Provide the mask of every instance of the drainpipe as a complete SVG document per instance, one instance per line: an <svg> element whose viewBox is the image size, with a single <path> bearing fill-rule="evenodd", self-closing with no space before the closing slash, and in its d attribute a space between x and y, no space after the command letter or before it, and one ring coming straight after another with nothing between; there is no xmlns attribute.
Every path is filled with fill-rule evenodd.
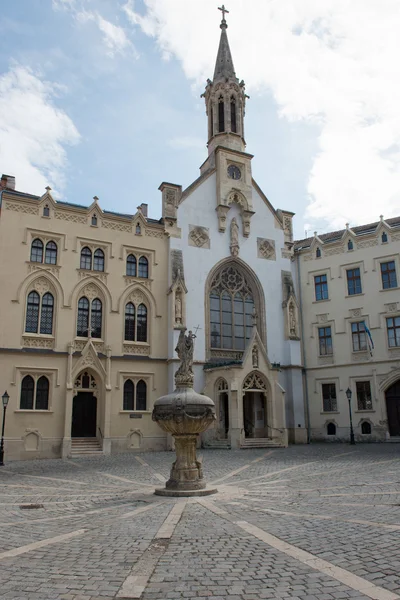
<svg viewBox="0 0 400 600"><path fill-rule="evenodd" d="M306 374L307 365L305 344L305 340L303 322L303 307L302 298L301 275L301 264L299 258L299 253L297 253L296 258L298 281L299 296L300 312L301 334L301 347L303 359L303 373L304 387L306 410L307 443L310 444L310 428L311 430L310 421L309 398L308 389L307 372Z"/></svg>

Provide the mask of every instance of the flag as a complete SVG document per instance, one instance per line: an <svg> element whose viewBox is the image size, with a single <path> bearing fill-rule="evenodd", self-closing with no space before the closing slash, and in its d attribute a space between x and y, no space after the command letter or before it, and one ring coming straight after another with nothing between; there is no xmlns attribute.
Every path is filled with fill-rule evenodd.
<svg viewBox="0 0 400 600"><path fill-rule="evenodd" d="M367 334L367 339L369 350L372 357L372 351L374 348L374 344L370 330L366 324L365 320L363 323L364 324L364 328Z"/></svg>

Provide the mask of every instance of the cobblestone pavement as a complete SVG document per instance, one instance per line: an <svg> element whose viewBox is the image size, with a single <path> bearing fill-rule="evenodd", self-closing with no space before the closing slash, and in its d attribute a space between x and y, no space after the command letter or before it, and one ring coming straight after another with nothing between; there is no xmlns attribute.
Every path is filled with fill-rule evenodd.
<svg viewBox="0 0 400 600"><path fill-rule="evenodd" d="M400 599L400 444L349 445L294 446L287 449L231 451L202 451L204 468L209 483L218 488L218 494L198 499L171 499L152 495L154 488L162 486L168 476L174 454L162 453L8 463L0 469L0 598L38 600L109 600L113 598L140 598L147 600L204 598L210 600L248 600L282 598L302 600L365 599L389 600Z"/></svg>

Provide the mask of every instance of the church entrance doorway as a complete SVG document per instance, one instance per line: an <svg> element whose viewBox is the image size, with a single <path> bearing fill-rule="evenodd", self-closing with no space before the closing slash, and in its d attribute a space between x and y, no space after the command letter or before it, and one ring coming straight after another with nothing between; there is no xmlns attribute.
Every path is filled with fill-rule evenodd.
<svg viewBox="0 0 400 600"><path fill-rule="evenodd" d="M263 392L255 391L246 391L243 398L243 410L244 430L246 438L264 438L268 437L267 430L267 421L265 396Z"/></svg>
<svg viewBox="0 0 400 600"><path fill-rule="evenodd" d="M400 380L399 380L386 390L386 401L388 421L388 426L390 435L396 437L400 436Z"/></svg>
<svg viewBox="0 0 400 600"><path fill-rule="evenodd" d="M229 400L228 385L225 379L220 379L217 383L218 409L219 414L218 437L220 439L227 439L229 431Z"/></svg>
<svg viewBox="0 0 400 600"><path fill-rule="evenodd" d="M77 393L73 400L72 422L71 433L71 437L96 437L97 407L97 400L93 393L89 391L83 391Z"/></svg>

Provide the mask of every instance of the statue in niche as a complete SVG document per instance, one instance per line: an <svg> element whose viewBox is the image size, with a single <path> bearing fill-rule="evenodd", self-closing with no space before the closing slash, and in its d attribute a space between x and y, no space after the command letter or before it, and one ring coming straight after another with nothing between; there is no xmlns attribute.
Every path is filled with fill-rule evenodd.
<svg viewBox="0 0 400 600"><path fill-rule="evenodd" d="M175 300L175 323L180 325L181 323L182 325L182 299L180 290L179 289L176 293Z"/></svg>
<svg viewBox="0 0 400 600"><path fill-rule="evenodd" d="M290 303L289 308L289 334L292 338L297 336L297 324L295 307L293 303Z"/></svg>
<svg viewBox="0 0 400 600"><path fill-rule="evenodd" d="M253 368L258 368L259 364L258 349L258 348L255 344L252 349L252 362Z"/></svg>
<svg viewBox="0 0 400 600"><path fill-rule="evenodd" d="M181 330L175 350L181 362L179 367L175 374L175 379L177 386L182 385L193 385L194 375L192 367L193 367L194 345L194 339L197 337L190 330L187 336L186 334L185 336L186 328Z"/></svg>
<svg viewBox="0 0 400 600"><path fill-rule="evenodd" d="M236 218L234 217L231 222L230 229L230 239L231 237L230 249L231 255L236 257L239 253L239 227L237 223Z"/></svg>

